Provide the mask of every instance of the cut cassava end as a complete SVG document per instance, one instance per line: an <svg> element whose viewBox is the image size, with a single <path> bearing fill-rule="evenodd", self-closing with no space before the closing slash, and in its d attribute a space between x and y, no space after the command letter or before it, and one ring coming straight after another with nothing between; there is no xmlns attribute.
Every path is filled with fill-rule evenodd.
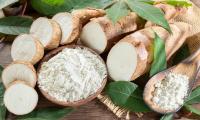
<svg viewBox="0 0 200 120"><path fill-rule="evenodd" d="M60 44L65 45L63 44L68 44L72 42L77 39L80 33L80 28L81 26L79 18L72 16L70 13L64 12L60 13L59 13L55 15L52 19L56 21L60 26L62 33L62 37L60 43Z"/></svg>
<svg viewBox="0 0 200 120"><path fill-rule="evenodd" d="M74 42L76 42L79 36L83 25L87 23L91 18L99 17L105 15L105 11L100 9L93 9L88 8L86 9L81 9L72 11L72 13L64 12L56 14L52 19L54 20L60 25L62 33L62 36L60 44L65 45L63 44L68 44Z"/></svg>
<svg viewBox="0 0 200 120"><path fill-rule="evenodd" d="M50 50L48 49L53 49L58 47L60 42L61 36L61 30L59 25L56 21L43 17L39 17L41 18L36 19L31 26L30 31L30 33L34 36L38 38L44 47L44 48Z"/></svg>
<svg viewBox="0 0 200 120"><path fill-rule="evenodd" d="M36 72L32 64L28 62L16 61L14 62L9 65L3 70L2 77L2 81L5 87L8 88L8 87L12 82L16 80L20 80L24 81L32 87L35 87L37 79L36 74Z"/></svg>
<svg viewBox="0 0 200 120"><path fill-rule="evenodd" d="M34 110L38 102L38 95L34 88L33 88L28 85L27 85L20 81L17 81L6 89L4 96L4 103L9 112L10 112L16 115L24 115L29 113Z"/></svg>
<svg viewBox="0 0 200 120"><path fill-rule="evenodd" d="M117 81L121 81L121 80L125 81L129 81L136 78L140 76L144 70L145 67L140 67L142 66L146 66L148 58L148 53L146 49L144 44L142 43L134 42L136 41L131 42L131 38L127 38L127 40L118 42L110 51L107 58L107 64L109 75L113 80ZM133 77L133 73L137 74Z"/></svg>
<svg viewBox="0 0 200 120"><path fill-rule="evenodd" d="M107 50L108 50L126 34L134 31L141 26L142 23L140 18L134 13L130 13L128 16L124 17L121 19L114 25L111 20L106 17L101 17L92 19L92 20L83 27L80 38L82 43L88 47L91 48L100 54Z"/></svg>
<svg viewBox="0 0 200 120"><path fill-rule="evenodd" d="M11 48L11 54L12 58L14 61L18 60L32 62L30 63L35 64L43 57L44 53L44 49L43 46L37 38L32 36L33 35L23 34L19 36L14 40L14 41Z"/></svg>
<svg viewBox="0 0 200 120"><path fill-rule="evenodd" d="M190 25L181 22L177 22L173 24L170 24L171 29L173 34L170 34L168 31L163 28L158 26L154 26L143 29L129 35L124 38L117 43L110 51L107 58L107 65L109 74L112 79L116 81L120 80L129 81L134 80L145 73L146 72L150 69L152 61L153 61L153 43L155 36L154 31L164 40L165 44L165 48L167 60L169 60L172 55L182 46L188 36L188 32L190 29Z"/></svg>

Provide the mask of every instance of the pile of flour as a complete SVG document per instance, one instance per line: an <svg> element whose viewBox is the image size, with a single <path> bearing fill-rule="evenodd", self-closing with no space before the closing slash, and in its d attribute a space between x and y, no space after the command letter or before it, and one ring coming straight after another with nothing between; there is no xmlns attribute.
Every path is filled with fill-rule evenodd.
<svg viewBox="0 0 200 120"><path fill-rule="evenodd" d="M86 49L78 48L75 49L71 48L66 48L46 62L43 63L41 67L40 71L38 75L38 83L40 88L45 91L51 96L55 98L55 99L59 101L63 101L72 102L87 98L89 96L95 93L101 86L103 79L106 77L107 73L106 67L105 65L98 56L94 54L90 51Z"/></svg>

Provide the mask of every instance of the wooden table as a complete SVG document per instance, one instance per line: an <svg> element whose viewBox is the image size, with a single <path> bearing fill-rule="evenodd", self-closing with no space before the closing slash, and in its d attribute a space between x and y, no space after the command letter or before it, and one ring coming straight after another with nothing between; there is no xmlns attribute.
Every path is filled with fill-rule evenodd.
<svg viewBox="0 0 200 120"><path fill-rule="evenodd" d="M117 120L118 118L111 112L100 102L96 99L87 104L82 106L79 108L74 112L65 118L65 120ZM12 62L12 60L10 54L10 48L11 43L0 43L0 64L4 66L5 66ZM53 106L53 104L52 104L45 99L44 97L40 97L39 105L37 106L42 107L49 106ZM155 120L155 118L150 119L152 118L149 117L153 115L150 114L146 115L142 118L134 118L134 120L138 119L139 120ZM200 6L200 0L191 0L199 6ZM8 115L8 120L13 120L13 115L11 114Z"/></svg>

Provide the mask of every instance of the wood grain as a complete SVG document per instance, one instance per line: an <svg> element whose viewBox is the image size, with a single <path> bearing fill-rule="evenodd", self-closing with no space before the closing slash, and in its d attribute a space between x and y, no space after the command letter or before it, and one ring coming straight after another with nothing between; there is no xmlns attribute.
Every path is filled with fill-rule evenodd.
<svg viewBox="0 0 200 120"><path fill-rule="evenodd" d="M62 120L118 120L118 118L111 112L100 102L96 99L92 101L91 102L76 109L75 112L74 112ZM0 43L0 64L4 66L4 67L7 65L12 62L12 60L10 54L11 43ZM149 114L145 114L142 118L138 118L134 114L132 119L135 120L154 120L159 119L160 115L153 113L147 113ZM39 102L38 106L40 107L55 106L55 105L50 102L40 95L41 96ZM15 116L9 113L8 115L8 119L6 120L14 120L14 118ZM199 6L200 6L200 0L190 0L192 1Z"/></svg>

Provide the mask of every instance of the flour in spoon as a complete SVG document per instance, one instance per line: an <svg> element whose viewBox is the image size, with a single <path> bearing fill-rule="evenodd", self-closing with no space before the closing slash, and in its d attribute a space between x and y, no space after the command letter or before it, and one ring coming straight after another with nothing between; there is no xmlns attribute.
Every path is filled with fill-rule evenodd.
<svg viewBox="0 0 200 120"><path fill-rule="evenodd" d="M152 101L158 106L162 109L164 110L171 111L175 110L181 106L184 102L184 98L187 96L189 87L189 80L188 76L180 74L172 73L168 73L170 74L166 74L166 76L164 80L162 80L158 81L155 85L155 89L153 95Z"/></svg>
<svg viewBox="0 0 200 120"><path fill-rule="evenodd" d="M38 75L38 83L40 88L48 93L49 95L57 100L62 101L72 102L87 98L89 96L95 93L101 86L104 78L106 77L107 73L106 67L104 63L98 57L98 56L86 49L78 48L74 49L70 48L66 48L46 62L43 63L41 67L40 71Z"/></svg>

